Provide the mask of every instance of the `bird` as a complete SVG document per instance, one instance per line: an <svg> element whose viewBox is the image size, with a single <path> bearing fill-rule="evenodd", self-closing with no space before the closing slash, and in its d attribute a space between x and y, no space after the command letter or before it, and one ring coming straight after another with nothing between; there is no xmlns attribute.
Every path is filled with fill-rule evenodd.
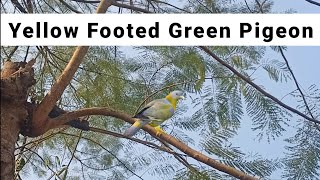
<svg viewBox="0 0 320 180"><path fill-rule="evenodd" d="M176 110L177 104L179 100L184 99L183 92L179 90L175 90L175 91L170 92L165 98L153 100L144 107L135 115L132 117L137 119L135 123L129 128L124 132L124 136L131 137L137 133L144 125L148 124L155 128L156 132L156 136L158 136L162 133L164 133L164 132L160 127L161 124L173 116Z"/></svg>

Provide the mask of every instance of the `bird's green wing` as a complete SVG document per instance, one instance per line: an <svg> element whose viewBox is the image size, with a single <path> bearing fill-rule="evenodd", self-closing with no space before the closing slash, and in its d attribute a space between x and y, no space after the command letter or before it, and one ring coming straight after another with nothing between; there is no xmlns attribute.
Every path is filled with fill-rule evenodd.
<svg viewBox="0 0 320 180"><path fill-rule="evenodd" d="M173 106L165 99L158 99L153 102L152 106L151 106L143 111L142 114L143 116L148 117L153 120L161 120L163 121L168 119L173 115L174 111Z"/></svg>
<svg viewBox="0 0 320 180"><path fill-rule="evenodd" d="M156 100L154 100L150 102L145 106L134 116L133 117L133 118L148 119L148 117L144 116L143 113L145 111L151 107L156 103Z"/></svg>

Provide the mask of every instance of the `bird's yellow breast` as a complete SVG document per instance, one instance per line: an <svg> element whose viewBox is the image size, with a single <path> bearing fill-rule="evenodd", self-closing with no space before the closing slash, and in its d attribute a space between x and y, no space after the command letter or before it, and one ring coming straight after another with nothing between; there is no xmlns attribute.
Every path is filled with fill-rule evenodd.
<svg viewBox="0 0 320 180"><path fill-rule="evenodd" d="M177 102L179 100L172 98L171 94L170 94L165 97L168 101L169 101L172 106L173 106L174 110L176 110Z"/></svg>

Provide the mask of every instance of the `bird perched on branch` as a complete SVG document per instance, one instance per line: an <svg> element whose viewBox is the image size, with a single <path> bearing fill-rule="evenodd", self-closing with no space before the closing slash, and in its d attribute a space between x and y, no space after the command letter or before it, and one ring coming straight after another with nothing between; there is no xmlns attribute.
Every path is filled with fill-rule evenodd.
<svg viewBox="0 0 320 180"><path fill-rule="evenodd" d="M168 94L165 98L159 99L154 100L149 103L139 112L134 116L132 117L138 119L130 128L125 131L124 135L130 137L137 133L139 129L141 129L144 125L148 124L155 128L157 132L157 136L164 132L160 127L160 124L172 117L175 113L177 104L180 99L185 99L185 98L182 91L178 91L176 90Z"/></svg>

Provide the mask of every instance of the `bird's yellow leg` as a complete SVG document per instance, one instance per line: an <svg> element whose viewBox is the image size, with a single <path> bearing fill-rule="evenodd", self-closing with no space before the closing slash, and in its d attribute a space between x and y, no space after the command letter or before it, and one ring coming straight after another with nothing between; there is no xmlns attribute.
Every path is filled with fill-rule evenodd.
<svg viewBox="0 0 320 180"><path fill-rule="evenodd" d="M161 126L157 126L155 127L154 127L156 131L156 136L160 136L162 133L166 133L159 127Z"/></svg>

